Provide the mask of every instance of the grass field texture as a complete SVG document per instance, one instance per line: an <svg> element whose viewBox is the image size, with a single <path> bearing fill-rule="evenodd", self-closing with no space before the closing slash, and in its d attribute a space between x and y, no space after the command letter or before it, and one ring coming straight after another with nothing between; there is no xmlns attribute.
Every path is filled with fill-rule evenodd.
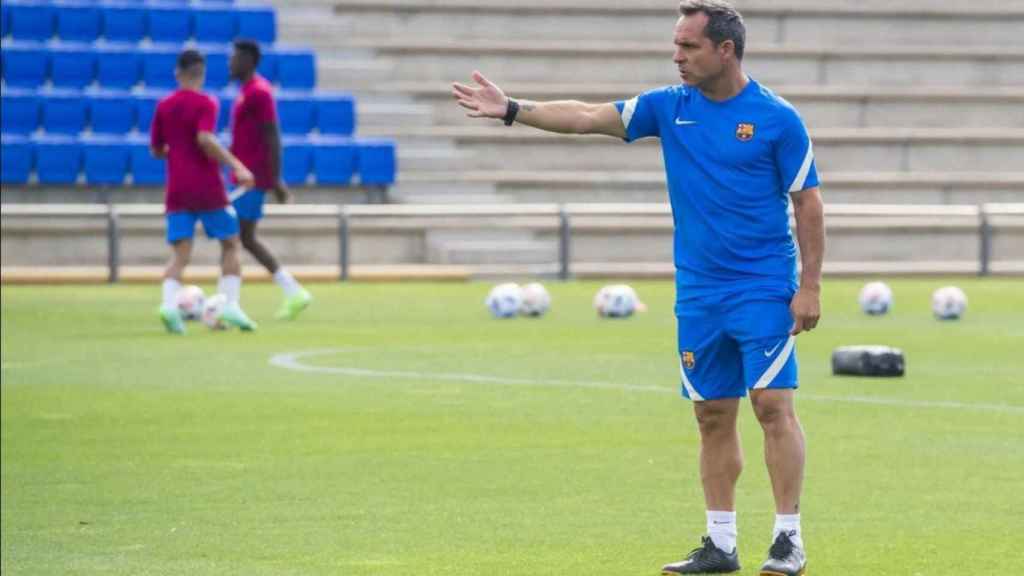
<svg viewBox="0 0 1024 576"><path fill-rule="evenodd" d="M184 339L164 334L155 315L159 287L4 287L2 293L2 569L3 575L485 575L654 575L698 544L705 520L697 468L698 438L689 402L679 398L672 286L666 282L633 283L651 310L630 320L598 320L589 303L599 283L549 283L554 308L544 319L493 320L482 307L488 283L313 285L316 302L293 324L272 321L280 293L270 285L243 286L243 306L261 325L257 333L211 332L196 323ZM965 576L1024 573L1020 542L1024 519L1024 282L1017 280L894 280L895 308L887 317L868 318L856 308L859 281L826 281L820 329L798 338L801 382L797 405L809 442L802 520L811 575ZM767 552L774 514L757 423L746 406L740 420L747 463L738 490L741 574L754 575ZM828 354L837 345L866 343L898 346L907 353L907 377L896 381L831 377ZM938 322L930 316L929 293L947 282L962 286L971 301L966 316L959 322Z"/></svg>

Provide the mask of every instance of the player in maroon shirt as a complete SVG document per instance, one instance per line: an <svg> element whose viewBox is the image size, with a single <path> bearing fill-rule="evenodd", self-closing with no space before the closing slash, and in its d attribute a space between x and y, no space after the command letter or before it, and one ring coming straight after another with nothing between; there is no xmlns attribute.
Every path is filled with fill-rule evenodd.
<svg viewBox="0 0 1024 576"><path fill-rule="evenodd" d="M239 250L238 221L228 200L218 165L228 165L241 185L253 185L253 175L237 158L219 144L214 134L218 112L218 102L201 92L205 77L205 58L200 52L190 49L179 54L175 74L179 88L157 104L151 128L151 151L157 158L166 158L168 177L165 196L167 239L172 249L172 257L164 273L162 305L160 309L160 318L169 332L183 334L186 328L176 302L176 295L181 286L181 275L190 258L196 220L201 221L208 237L219 240L221 244L221 277L217 289L227 300L220 317L227 323L245 330L253 330L256 326L239 307L241 276Z"/></svg>
<svg viewBox="0 0 1024 576"><path fill-rule="evenodd" d="M241 83L239 95L232 109L231 122L232 139L231 150L254 175L255 184L247 187L242 186L231 198L239 219L242 245L273 275L274 280L284 291L285 298L277 314L279 319L293 319L310 304L312 297L277 260L267 247L256 236L257 225L263 216L264 193L272 192L280 203L291 202L291 194L281 177L282 146L272 85L256 72L261 56L258 44L250 40L239 40L234 43L234 49L229 63L231 75Z"/></svg>

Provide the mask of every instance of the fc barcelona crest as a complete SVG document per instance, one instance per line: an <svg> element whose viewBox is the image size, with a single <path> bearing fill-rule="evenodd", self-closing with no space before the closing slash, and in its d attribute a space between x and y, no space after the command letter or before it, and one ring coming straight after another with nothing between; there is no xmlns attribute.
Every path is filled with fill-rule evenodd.
<svg viewBox="0 0 1024 576"><path fill-rule="evenodd" d="M695 365L695 357L693 351L682 351L682 361L685 368L689 370L693 369Z"/></svg>
<svg viewBox="0 0 1024 576"><path fill-rule="evenodd" d="M752 140L755 133L755 125L750 123L738 123L736 131L736 138L744 142Z"/></svg>

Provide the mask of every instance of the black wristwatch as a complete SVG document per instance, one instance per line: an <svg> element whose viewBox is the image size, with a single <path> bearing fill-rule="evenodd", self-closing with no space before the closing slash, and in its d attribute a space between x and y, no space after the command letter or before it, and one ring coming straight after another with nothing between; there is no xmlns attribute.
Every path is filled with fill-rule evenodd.
<svg viewBox="0 0 1024 576"><path fill-rule="evenodd" d="M507 111L505 115L502 120L506 126L511 126L514 122L518 113L520 107L518 103L512 99L508 99Z"/></svg>

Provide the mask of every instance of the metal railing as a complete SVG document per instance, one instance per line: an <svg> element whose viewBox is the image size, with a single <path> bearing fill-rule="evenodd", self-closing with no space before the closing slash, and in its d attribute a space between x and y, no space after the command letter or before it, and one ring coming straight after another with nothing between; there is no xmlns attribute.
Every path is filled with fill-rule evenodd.
<svg viewBox="0 0 1024 576"><path fill-rule="evenodd" d="M364 223L377 219L508 219L502 226L532 230L557 230L558 246L558 277L563 280L572 277L572 254L573 230L594 225L603 218L605 227L630 230L629 218L655 217L655 222L647 222L645 229L672 230L671 208L666 204L637 203L633 204L540 204L466 205L270 205L265 208L268 215L307 218L337 218L339 281L350 279L353 223ZM876 229L929 229L972 230L978 233L978 276L991 274L993 236L1000 230L1017 229L1024 231L1024 203L973 205L873 205L839 204L826 205L826 223L828 231L839 228ZM163 206L156 204L0 204L0 216L42 218L91 217L106 219L108 282L115 283L120 279L122 222L126 218L163 216ZM1011 223L994 223L998 219L1009 219ZM515 219L530 219L522 223Z"/></svg>

